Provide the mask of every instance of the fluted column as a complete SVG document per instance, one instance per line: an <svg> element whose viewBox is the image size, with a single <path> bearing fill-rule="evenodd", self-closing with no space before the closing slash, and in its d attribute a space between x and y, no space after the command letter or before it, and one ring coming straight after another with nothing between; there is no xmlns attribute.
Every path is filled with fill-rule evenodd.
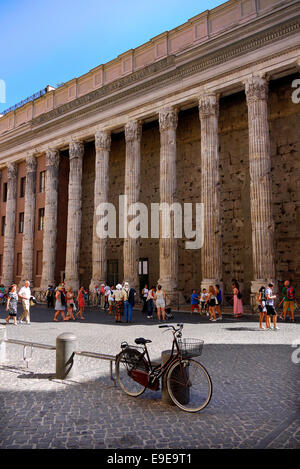
<svg viewBox="0 0 300 469"><path fill-rule="evenodd" d="M7 185L7 195L6 210L4 243L2 277L2 282L7 288L13 280L14 266L15 237L16 219L17 184L17 163L9 163L7 167L8 180Z"/></svg>
<svg viewBox="0 0 300 469"><path fill-rule="evenodd" d="M42 275L40 289L46 290L49 284L54 284L55 278L56 245L57 237L57 214L58 192L58 179L59 157L59 151L55 149L50 149L46 151L46 172L45 195L45 218L43 244L43 256Z"/></svg>
<svg viewBox="0 0 300 469"><path fill-rule="evenodd" d="M252 233L253 279L251 287L252 296L257 292L260 287L268 282L275 283L274 240L274 223L272 213L272 194L271 171L270 148L268 117L268 82L263 78L254 76L248 79L245 84L245 88L248 108L249 146L250 195Z"/></svg>
<svg viewBox="0 0 300 469"><path fill-rule="evenodd" d="M171 206L176 200L177 181L176 174L176 132L178 120L177 110L173 108L163 108L159 113L160 145L160 203ZM159 282L166 293L168 304L178 302L178 251L177 240L174 236L174 224L172 223L174 216L167 211L161 210L160 217L159 261L159 265L160 275ZM168 225L167 217L171 217L169 237L162 237L164 227Z"/></svg>
<svg viewBox="0 0 300 469"><path fill-rule="evenodd" d="M204 217L203 221L204 229L204 242L201 254L202 276L202 288L208 289L209 285L221 284L222 274L222 249L221 226L220 203L219 161L218 123L219 107L219 96L215 93L205 93L199 97L199 113L201 128L201 200L204 205Z"/></svg>
<svg viewBox="0 0 300 469"><path fill-rule="evenodd" d="M92 291L96 285L106 282L107 278L107 238L102 238L97 235L97 228L98 216L96 212L98 206L102 203L108 203L109 179L109 158L111 142L111 138L110 133L103 131L98 131L95 135L95 147L96 151L95 168L94 201L93 239L92 254L92 278L90 286L90 290Z"/></svg>
<svg viewBox="0 0 300 469"><path fill-rule="evenodd" d="M125 127L126 152L125 173L125 189L124 194L127 198L127 202L128 206L139 201L140 189L140 177L141 155L141 147L142 127L140 123L134 120L127 123ZM125 234L123 249L124 265L124 280L129 282L130 286L134 287L138 293L139 289L138 263L139 259L139 239L128 237L128 233Z"/></svg>
<svg viewBox="0 0 300 469"><path fill-rule="evenodd" d="M35 213L36 173L36 167L37 163L34 154L28 154L26 160L26 177L25 194L24 217L24 226L22 246L22 271L20 284L23 284L26 280L30 281L32 287L33 282L33 269L34 235Z"/></svg>
<svg viewBox="0 0 300 469"><path fill-rule="evenodd" d="M69 157L70 167L69 176L68 199L67 233L66 250L65 283L67 287L71 287L76 292L79 288L79 273L80 251L81 230L82 206L81 195L82 197L82 166L84 150L84 145L80 142L76 141L72 141L69 146Z"/></svg>

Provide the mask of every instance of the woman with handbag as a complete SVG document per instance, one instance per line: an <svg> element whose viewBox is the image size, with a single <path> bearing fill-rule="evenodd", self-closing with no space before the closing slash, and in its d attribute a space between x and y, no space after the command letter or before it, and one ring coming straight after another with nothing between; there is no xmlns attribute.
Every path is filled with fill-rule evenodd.
<svg viewBox="0 0 300 469"><path fill-rule="evenodd" d="M242 317L243 312L242 295L240 291L239 283L235 279L232 281L233 295L233 310L234 318L238 318Z"/></svg>
<svg viewBox="0 0 300 469"><path fill-rule="evenodd" d="M70 287L67 292L66 297L67 312L67 316L66 319L69 320L71 320L69 319L75 320L74 314L74 296L72 288Z"/></svg>

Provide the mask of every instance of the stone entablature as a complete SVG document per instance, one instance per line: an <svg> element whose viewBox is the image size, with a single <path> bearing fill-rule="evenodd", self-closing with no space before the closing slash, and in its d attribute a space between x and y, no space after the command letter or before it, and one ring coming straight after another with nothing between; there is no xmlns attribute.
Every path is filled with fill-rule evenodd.
<svg viewBox="0 0 300 469"><path fill-rule="evenodd" d="M41 123L48 121L102 97L106 97L119 90L158 74L168 71L173 72L174 66L180 73L180 64L200 56L202 59L199 64L193 64L196 72L217 65L220 59L217 55L207 58L208 53L221 47L228 46L242 36L240 32L241 27L246 32L245 27L249 27L249 32L245 35L250 37L252 25L261 19L261 25L255 29L256 37L253 47L260 48L258 31L264 31L268 18L276 12L280 13L284 7L298 3L294 0L232 0L211 10L206 11L192 18L182 25L170 31L163 33L137 48L126 52L106 64L98 66L79 78L74 78L59 88L49 92L43 96L0 118L0 135L29 123L35 127ZM246 53L251 44L240 44L240 51L227 49L225 60L232 59L237 53ZM269 39L273 41L280 38L282 32L272 33ZM187 69L184 73L194 73ZM296 15L291 15L292 20Z"/></svg>

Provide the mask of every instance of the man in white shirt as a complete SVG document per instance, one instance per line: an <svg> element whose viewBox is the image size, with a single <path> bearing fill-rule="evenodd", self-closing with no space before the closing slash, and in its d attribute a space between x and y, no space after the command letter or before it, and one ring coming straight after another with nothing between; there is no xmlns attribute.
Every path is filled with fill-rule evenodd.
<svg viewBox="0 0 300 469"><path fill-rule="evenodd" d="M18 294L19 298L21 298L23 307L23 312L21 316L20 317L20 321L18 322L22 323L24 318L25 318L26 324L30 324L30 296L31 298L30 282L26 281L24 285L20 290Z"/></svg>

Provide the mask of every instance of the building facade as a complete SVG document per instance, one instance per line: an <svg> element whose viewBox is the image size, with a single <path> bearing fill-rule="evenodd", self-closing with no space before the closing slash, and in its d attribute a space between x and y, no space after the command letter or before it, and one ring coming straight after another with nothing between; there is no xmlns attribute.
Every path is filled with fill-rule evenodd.
<svg viewBox="0 0 300 469"><path fill-rule="evenodd" d="M218 283L223 286L225 294L231 296L231 278L238 278L248 302L262 285L270 281L281 283L288 277L300 289L300 108L297 89L300 85L300 21L298 0L231 0L216 8L200 14L174 30L163 33L136 49L127 52L56 89L50 88L43 95L9 111L0 118L1 231L0 242L0 263L1 283L7 286L13 279L18 283L29 279L38 290L63 280L75 290L82 284L87 288L105 282L115 284L125 279L138 288L144 283L153 284L160 282L174 303L190 295L191 289ZM129 203L203 203L204 243L202 249L185 249L185 239L154 237L136 239L125 237L101 239L96 230L99 215L96 210L100 203L111 203L118 207L120 195L126 195Z"/></svg>

